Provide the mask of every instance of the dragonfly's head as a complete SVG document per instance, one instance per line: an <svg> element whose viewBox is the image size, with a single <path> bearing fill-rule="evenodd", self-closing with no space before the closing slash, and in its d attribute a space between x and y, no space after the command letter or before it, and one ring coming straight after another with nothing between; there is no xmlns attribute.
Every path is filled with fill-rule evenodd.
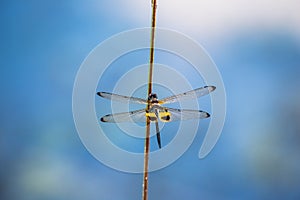
<svg viewBox="0 0 300 200"><path fill-rule="evenodd" d="M151 93L148 98L149 101L154 102L152 101L157 101L157 95L153 93Z"/></svg>

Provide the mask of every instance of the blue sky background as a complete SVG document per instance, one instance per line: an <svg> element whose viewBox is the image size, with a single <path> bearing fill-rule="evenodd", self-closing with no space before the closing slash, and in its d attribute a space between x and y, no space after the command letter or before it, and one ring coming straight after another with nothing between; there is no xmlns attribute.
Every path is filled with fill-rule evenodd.
<svg viewBox="0 0 300 200"><path fill-rule="evenodd" d="M276 2L268 0L258 1L244 1L230 0L225 3L221 1L201 2L190 0L184 2L164 0L158 6L158 26L175 29L189 35L205 47L217 65L223 77L227 95L227 117L223 133L215 148L207 158L201 160L197 158L199 147L204 136L198 134L190 149L175 163L164 169L150 174L150 199L299 199L300 173L300 105L299 80L300 70L300 15L297 10L300 2L292 0ZM94 47L112 35L133 28L144 27L150 25L150 1L143 0L121 1L114 0L62 1L19 1L13 0L0 2L1 38L1 75L0 154L0 199L43 199L47 200L74 199L141 199L142 175L122 173L111 169L101 164L90 155L80 141L75 128L72 115L72 94L73 84L78 69L83 60Z"/></svg>

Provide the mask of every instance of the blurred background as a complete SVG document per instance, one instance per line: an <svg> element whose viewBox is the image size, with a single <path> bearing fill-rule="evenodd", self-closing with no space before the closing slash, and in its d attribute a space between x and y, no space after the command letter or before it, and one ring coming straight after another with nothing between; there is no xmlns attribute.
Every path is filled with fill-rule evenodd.
<svg viewBox="0 0 300 200"><path fill-rule="evenodd" d="M158 0L157 26L174 29L188 35L204 46L218 67L223 78L227 94L227 116L223 132L217 144L209 156L200 161L197 156L204 135L198 134L190 149L178 160L170 166L150 174L149 199L300 199L300 91L300 16L298 0L275 1L269 0L241 1L235 0L223 1L219 0L207 1L185 0ZM91 0L61 1L55 0L33 1L4 0L0 2L1 38L1 81L0 162L0 199L39 199L48 200L75 199L141 199L142 175L122 173L106 167L90 155L81 142L74 125L72 114L72 91L76 73L84 59L95 46L109 37L122 31L134 28L150 26L150 0L130 0L126 1L108 0Z"/></svg>

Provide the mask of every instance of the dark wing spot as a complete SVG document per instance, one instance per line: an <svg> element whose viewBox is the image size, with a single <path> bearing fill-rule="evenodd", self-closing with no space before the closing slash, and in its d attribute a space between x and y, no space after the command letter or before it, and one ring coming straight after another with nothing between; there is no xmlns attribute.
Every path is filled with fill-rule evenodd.
<svg viewBox="0 0 300 200"><path fill-rule="evenodd" d="M102 122L106 122L103 117L99 120Z"/></svg>
<svg viewBox="0 0 300 200"><path fill-rule="evenodd" d="M204 113L207 115L204 117L209 118L210 116L210 114L204 111L200 110L199 111L199 112Z"/></svg>
<svg viewBox="0 0 300 200"><path fill-rule="evenodd" d="M106 92L99 92L97 93L100 97L104 97L103 94L110 94Z"/></svg>

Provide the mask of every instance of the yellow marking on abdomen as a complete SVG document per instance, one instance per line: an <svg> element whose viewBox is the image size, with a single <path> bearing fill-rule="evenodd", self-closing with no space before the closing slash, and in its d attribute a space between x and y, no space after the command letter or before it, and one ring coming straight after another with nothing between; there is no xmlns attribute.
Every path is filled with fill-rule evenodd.
<svg viewBox="0 0 300 200"><path fill-rule="evenodd" d="M159 117L162 122L170 122L171 120L171 113L167 111L165 112L159 112Z"/></svg>
<svg viewBox="0 0 300 200"><path fill-rule="evenodd" d="M150 121L155 121L156 120L156 116L155 113L151 112L147 112L146 111L145 116L150 118Z"/></svg>

